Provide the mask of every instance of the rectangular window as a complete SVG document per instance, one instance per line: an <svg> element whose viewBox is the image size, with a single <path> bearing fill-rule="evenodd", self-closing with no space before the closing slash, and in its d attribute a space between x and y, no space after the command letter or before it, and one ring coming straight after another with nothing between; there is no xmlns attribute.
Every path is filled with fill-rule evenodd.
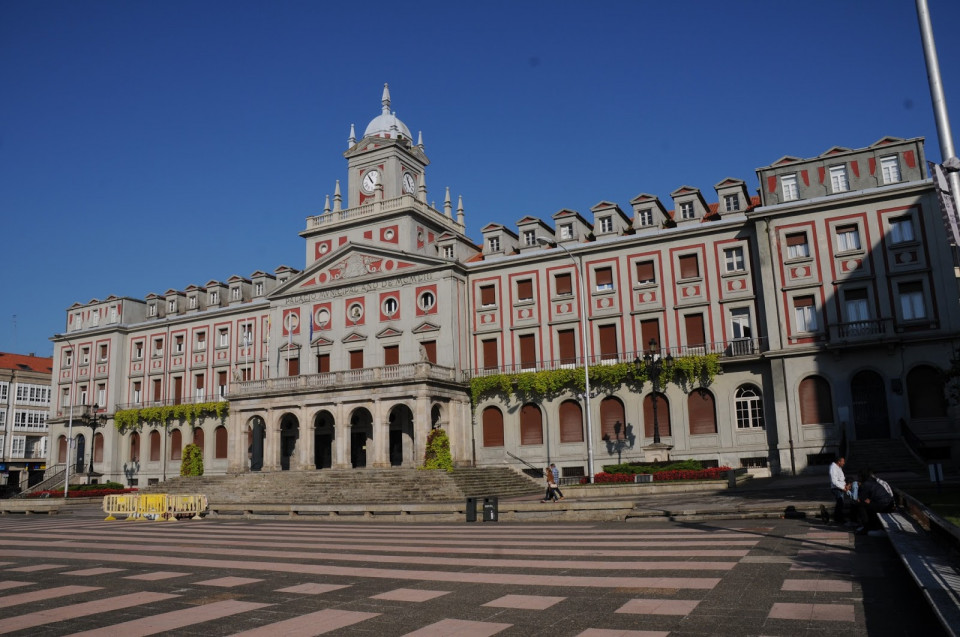
<svg viewBox="0 0 960 637"><path fill-rule="evenodd" d="M521 369L535 369L537 361L536 350L536 339L534 334L519 335L519 344Z"/></svg>
<svg viewBox="0 0 960 637"><path fill-rule="evenodd" d="M163 399L162 390L162 379L155 379L153 382L153 401L157 403L161 403Z"/></svg>
<svg viewBox="0 0 960 637"><path fill-rule="evenodd" d="M205 332L201 331L196 333L196 344L195 349L198 351L204 351L206 347Z"/></svg>
<svg viewBox="0 0 960 637"><path fill-rule="evenodd" d="M432 364L437 364L436 345L436 340L431 340L429 341L423 341L421 344L422 348L428 362Z"/></svg>
<svg viewBox="0 0 960 637"><path fill-rule="evenodd" d="M399 365L399 345L396 345L383 346L384 358L384 366L390 366Z"/></svg>
<svg viewBox="0 0 960 637"><path fill-rule="evenodd" d="M575 332L572 328L565 330L558 330L558 347L561 365L572 365L576 363L576 347Z"/></svg>
<svg viewBox="0 0 960 637"><path fill-rule="evenodd" d="M224 400L227 389L227 371L219 371L217 377L217 394L219 399Z"/></svg>
<svg viewBox="0 0 960 637"><path fill-rule="evenodd" d="M195 398L196 402L203 402L205 397L205 378L203 374L200 374L195 377Z"/></svg>
<svg viewBox="0 0 960 637"><path fill-rule="evenodd" d="M696 254L681 255L678 260L679 261L680 277L682 279L690 279L699 278L700 274L699 269L698 258Z"/></svg>
<svg viewBox="0 0 960 637"><path fill-rule="evenodd" d="M868 307L868 295L866 289L856 289L845 292L846 318L847 322L851 323L865 321L870 319Z"/></svg>
<svg viewBox="0 0 960 637"><path fill-rule="evenodd" d="M317 373L330 373L330 353L321 353L317 355Z"/></svg>
<svg viewBox="0 0 960 637"><path fill-rule="evenodd" d="M197 307L197 297L195 296L191 296L188 300L188 305L189 309L196 309Z"/></svg>
<svg viewBox="0 0 960 637"><path fill-rule="evenodd" d="M904 320L911 320L922 319L926 317L923 289L923 286L921 282L907 282L898 285L902 314Z"/></svg>
<svg viewBox="0 0 960 637"><path fill-rule="evenodd" d="M789 259L806 258L810 256L809 246L806 233L792 233L785 236Z"/></svg>
<svg viewBox="0 0 960 637"><path fill-rule="evenodd" d="M63 355L63 367L71 367L73 363L73 354L72 350L64 350Z"/></svg>
<svg viewBox="0 0 960 637"><path fill-rule="evenodd" d="M832 192L836 193L849 190L849 185L847 177L846 165L839 165L837 166L831 166L829 170Z"/></svg>
<svg viewBox="0 0 960 637"><path fill-rule="evenodd" d="M556 292L557 296L564 295L568 295L572 294L572 278L570 273L559 273L561 274L556 274L554 279Z"/></svg>
<svg viewBox="0 0 960 637"><path fill-rule="evenodd" d="M163 338L156 338L154 341L154 345L153 356L161 356L163 353Z"/></svg>
<svg viewBox="0 0 960 637"><path fill-rule="evenodd" d="M287 366L288 376L292 377L300 375L299 357L295 356L288 359L287 362ZM244 380L249 380L248 370L244 369ZM361 357L362 359L362 352ZM361 365L362 368L362 362Z"/></svg>
<svg viewBox="0 0 960 637"><path fill-rule="evenodd" d="M231 289L231 299L234 300L241 300L241 289L239 286Z"/></svg>
<svg viewBox="0 0 960 637"><path fill-rule="evenodd" d="M681 212L681 219L691 219L695 218L695 213L694 206L693 202L684 202L680 204Z"/></svg>
<svg viewBox="0 0 960 637"><path fill-rule="evenodd" d="M108 356L108 348L107 344L99 344L99 361L106 361Z"/></svg>
<svg viewBox="0 0 960 637"><path fill-rule="evenodd" d="M560 231L560 239L573 239L573 229L572 224L562 224L559 229Z"/></svg>
<svg viewBox="0 0 960 637"><path fill-rule="evenodd" d="M496 289L494 285L484 285L480 287L480 303L481 307L488 307L496 305L496 294L495 296Z"/></svg>
<svg viewBox="0 0 960 637"><path fill-rule="evenodd" d="M794 298L795 322L795 327L798 332L812 332L817 331L818 325L815 304L815 300L813 296L803 296Z"/></svg>
<svg viewBox="0 0 960 637"><path fill-rule="evenodd" d="M218 347L227 347L229 344L229 333L227 328L218 328Z"/></svg>
<svg viewBox="0 0 960 637"><path fill-rule="evenodd" d="M614 289L612 272L612 268L608 267L604 267L595 269L596 285L596 291L606 291Z"/></svg>
<svg viewBox="0 0 960 637"><path fill-rule="evenodd" d="M150 304L148 307L148 316L153 317L157 316L157 305L155 304Z"/></svg>
<svg viewBox="0 0 960 637"><path fill-rule="evenodd" d="M175 353L179 354L184 352L184 337L181 335L176 335L175 338Z"/></svg>
<svg viewBox="0 0 960 637"><path fill-rule="evenodd" d="M219 305L219 293L216 291L214 291L209 293L209 302L208 300L209 305L214 306Z"/></svg>
<svg viewBox="0 0 960 637"><path fill-rule="evenodd" d="M536 236L535 231L529 230L523 231L523 239L524 245L528 247L537 245Z"/></svg>
<svg viewBox="0 0 960 637"><path fill-rule="evenodd" d="M702 348L705 344L705 337L704 318L702 314L692 314L684 316L684 324L686 336L686 346L692 348Z"/></svg>
<svg viewBox="0 0 960 637"><path fill-rule="evenodd" d="M533 301L533 285L531 279L525 279L517 282L517 297L519 301Z"/></svg>
<svg viewBox="0 0 960 637"><path fill-rule="evenodd" d="M171 313L175 313L177 309L177 303L175 299L171 299L168 303L168 312Z"/></svg>
<svg viewBox="0 0 960 637"><path fill-rule="evenodd" d="M102 407L106 405L106 388L105 384L99 383L97 386L97 392L96 405L100 406Z"/></svg>
<svg viewBox="0 0 960 637"><path fill-rule="evenodd" d="M482 340L483 364L485 369L498 369L499 367L497 340L495 339Z"/></svg>
<svg viewBox="0 0 960 637"><path fill-rule="evenodd" d="M732 247L724 250L725 272L740 272L745 270L745 261L743 247Z"/></svg>
<svg viewBox="0 0 960 637"><path fill-rule="evenodd" d="M500 252L500 239L498 236L488 237L488 250L491 252Z"/></svg>
<svg viewBox="0 0 960 637"><path fill-rule="evenodd" d="M735 194L725 195L724 200L725 209L727 212L731 212L740 210L740 201L739 196Z"/></svg>
<svg viewBox="0 0 960 637"><path fill-rule="evenodd" d="M649 226L653 225L653 213L652 209L644 209L637 212L637 217L638 225L643 226Z"/></svg>
<svg viewBox="0 0 960 637"><path fill-rule="evenodd" d="M791 201L799 199L797 184L797 178L795 174L790 174L788 175L781 175L780 180L783 201Z"/></svg>
<svg viewBox="0 0 960 637"><path fill-rule="evenodd" d="M655 342L659 348L660 341L659 320L654 318L654 319L641 320L640 326L641 328L641 349L647 352L651 341Z"/></svg>
<svg viewBox="0 0 960 637"><path fill-rule="evenodd" d="M619 356L618 342L616 325L602 325L598 327L598 333L600 345L600 354L602 360L617 360Z"/></svg>
<svg viewBox="0 0 960 637"><path fill-rule="evenodd" d="M752 334L750 322L749 308L735 308L730 310L730 316L731 334L734 339L747 339L751 338Z"/></svg>
<svg viewBox="0 0 960 637"><path fill-rule="evenodd" d="M841 226L837 227L837 246L838 252L856 251L861 249L858 225L849 225L847 226Z"/></svg>
<svg viewBox="0 0 960 637"><path fill-rule="evenodd" d="M889 156L880 158L880 163L883 183L886 184L896 183L901 181L901 176L897 156Z"/></svg>
<svg viewBox="0 0 960 637"><path fill-rule="evenodd" d="M133 384L133 389L132 402L138 405L142 403L142 383L139 381L135 381Z"/></svg>
<svg viewBox="0 0 960 637"><path fill-rule="evenodd" d="M600 219L600 231L603 233L608 233L613 232L613 221L611 216L605 216Z"/></svg>
<svg viewBox="0 0 960 637"><path fill-rule="evenodd" d="M453 246L443 246L442 251L442 256L445 258L450 259L454 258L454 250Z"/></svg>
<svg viewBox="0 0 960 637"><path fill-rule="evenodd" d="M349 352L350 369L353 370L363 369L364 363L363 350L354 350Z"/></svg>
<svg viewBox="0 0 960 637"><path fill-rule="evenodd" d="M894 244L914 241L915 237L911 217L902 217L890 220L890 242Z"/></svg>
<svg viewBox="0 0 960 637"><path fill-rule="evenodd" d="M82 347L81 350L80 365L88 365L90 361L90 347Z"/></svg>
<svg viewBox="0 0 960 637"><path fill-rule="evenodd" d="M255 295L258 296L262 296L264 291L264 286L262 282L259 282L255 284Z"/></svg>
<svg viewBox="0 0 960 637"><path fill-rule="evenodd" d="M641 285L652 284L656 284L656 279L654 263L651 259L651 261L640 261L636 263L636 269L637 283Z"/></svg>

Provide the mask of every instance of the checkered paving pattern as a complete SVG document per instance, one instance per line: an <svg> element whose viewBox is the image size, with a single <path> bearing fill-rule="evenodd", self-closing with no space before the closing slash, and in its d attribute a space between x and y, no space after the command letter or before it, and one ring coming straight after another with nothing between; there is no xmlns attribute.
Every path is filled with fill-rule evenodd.
<svg viewBox="0 0 960 637"><path fill-rule="evenodd" d="M665 522L576 524L395 524L306 521L262 521L102 522L83 518L0 517L0 635L240 635L274 637L326 635L515 636L641 637L675 635L794 635L943 634L884 539L863 538L804 520L686 524Z"/></svg>

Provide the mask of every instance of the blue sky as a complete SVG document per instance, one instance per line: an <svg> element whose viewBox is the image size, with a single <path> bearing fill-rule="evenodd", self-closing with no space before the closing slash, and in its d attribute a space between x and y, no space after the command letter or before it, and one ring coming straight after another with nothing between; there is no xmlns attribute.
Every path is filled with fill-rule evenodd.
<svg viewBox="0 0 960 637"><path fill-rule="evenodd" d="M3 220L4 288L0 297L0 350L51 355L50 335L64 330L67 306L111 295L136 297L285 265L303 268L305 248L297 234L346 174L345 150L351 122L361 131L379 112L383 82L390 82L393 109L414 133L422 130L428 158L428 199L441 204L445 187L463 198L470 238L491 220L509 226L527 214L546 219L563 207L586 213L599 200L627 203L641 191L656 194L670 207L669 193L684 184L698 187L714 202L713 185L728 176L746 180L752 193L757 187L755 169L788 154L810 158L835 145L860 148L886 135L927 138L927 158L941 160L914 5L911 0L776 2L753 0L650 1L324 2L10 0L0 4L0 210ZM960 137L960 39L949 37L960 22L960 1L929 0L947 98Z"/></svg>

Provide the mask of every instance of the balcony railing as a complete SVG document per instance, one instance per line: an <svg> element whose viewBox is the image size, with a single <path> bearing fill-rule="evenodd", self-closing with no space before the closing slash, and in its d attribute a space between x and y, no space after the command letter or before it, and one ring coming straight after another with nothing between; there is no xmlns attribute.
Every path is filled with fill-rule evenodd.
<svg viewBox="0 0 960 637"><path fill-rule="evenodd" d="M171 406L183 404L193 404L217 402L226 400L226 397L219 394L205 394L199 396L195 395L191 396L185 396L178 398L161 399L155 400L146 400L139 402L120 404L115 405L116 410L135 409L141 409L147 407L156 407Z"/></svg>
<svg viewBox="0 0 960 637"><path fill-rule="evenodd" d="M233 384L227 398L259 393L281 393L300 390L335 388L339 390L352 387L358 388L388 381L411 380L436 380L460 382L466 382L465 374L451 368L438 366L427 362L331 372L246 381Z"/></svg>
<svg viewBox="0 0 960 637"><path fill-rule="evenodd" d="M320 215L307 218L307 230L338 222L368 216L379 216L384 213L407 208L414 208L423 214L428 215L447 226L453 228L460 227L454 221L439 211L420 201L411 195L403 195L399 197L366 203L352 208L347 208L336 211L326 212Z"/></svg>
<svg viewBox="0 0 960 637"><path fill-rule="evenodd" d="M766 350L766 338L745 338L699 345L681 346L666 348L657 352L662 356L678 357L716 354L724 358L732 358L756 356ZM545 361L527 362L485 368L481 367L474 371L473 376L480 376L556 370L567 368L583 367L583 357ZM622 363L632 363L638 358L643 358L649 351L598 354L590 357L589 363L590 367Z"/></svg>
<svg viewBox="0 0 960 637"><path fill-rule="evenodd" d="M831 335L836 334L837 339L842 340L862 340L884 336L887 332L888 319L872 319L868 320L832 324Z"/></svg>

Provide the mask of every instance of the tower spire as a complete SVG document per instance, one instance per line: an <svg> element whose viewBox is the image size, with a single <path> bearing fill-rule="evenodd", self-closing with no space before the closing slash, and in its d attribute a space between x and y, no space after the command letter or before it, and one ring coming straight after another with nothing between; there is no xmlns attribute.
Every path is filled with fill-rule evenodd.
<svg viewBox="0 0 960 637"><path fill-rule="evenodd" d="M336 180L335 190L334 195L334 211L340 211L341 207L342 199L339 180Z"/></svg>
<svg viewBox="0 0 960 637"><path fill-rule="evenodd" d="M452 207L450 195L450 190L449 185L446 189L444 204L444 213L447 218L452 218Z"/></svg>
<svg viewBox="0 0 960 637"><path fill-rule="evenodd" d="M391 100L389 90L388 83L385 82L382 97L382 113L386 114L390 114L390 104Z"/></svg>
<svg viewBox="0 0 960 637"><path fill-rule="evenodd" d="M354 124L352 122L350 126L350 131L348 141L348 148L350 148L354 145L356 141Z"/></svg>
<svg viewBox="0 0 960 637"><path fill-rule="evenodd" d="M462 195L458 195L457 218L457 222L461 227L464 226L465 219L464 218L464 210L463 206Z"/></svg>

